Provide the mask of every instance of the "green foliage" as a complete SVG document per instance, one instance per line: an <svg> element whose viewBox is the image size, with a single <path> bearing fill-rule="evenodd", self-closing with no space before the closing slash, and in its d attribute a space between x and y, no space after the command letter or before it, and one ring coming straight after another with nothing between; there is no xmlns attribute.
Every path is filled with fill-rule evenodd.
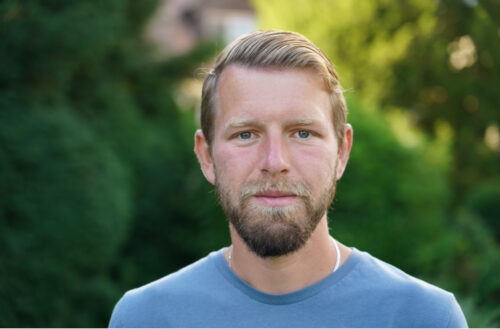
<svg viewBox="0 0 500 329"><path fill-rule="evenodd" d="M109 285L104 274L109 267L128 230L130 218L130 189L127 170L106 144L98 140L97 136L69 112L62 110L32 111L20 108L14 108L0 112L0 192L0 215L1 239L0 302L4 316L0 317L0 326L24 326L28 324L43 324L47 326L90 325L87 313L81 311L80 304L86 300L86 292L94 297L95 304L86 302L88 312L103 316L102 308L107 307L114 298L113 287L102 289Z"/></svg>
<svg viewBox="0 0 500 329"><path fill-rule="evenodd" d="M478 302L470 298L462 300L458 300L466 317L470 328L495 328L499 326L500 322L500 310L498 307L494 308L477 308Z"/></svg>
<svg viewBox="0 0 500 329"><path fill-rule="evenodd" d="M454 226L448 228L444 227L438 232L440 239L424 245L419 258L422 267L419 272L425 277L433 281L440 282L442 287L458 293L470 299L477 300L476 307L494 308L498 306L498 299L500 295L500 280L497 275L500 270L500 265L497 260L500 256L500 251L490 231L488 231L479 219L465 209L460 209L455 216Z"/></svg>
<svg viewBox="0 0 500 329"><path fill-rule="evenodd" d="M348 244L367 251L412 273L416 273L420 266L417 256L424 241L431 242L440 238L435 232L444 226L444 206L448 202L449 192L446 185L445 174L446 164L444 155L439 159L431 158L430 151L435 145L426 141L411 147L405 146L397 139L391 129L388 121L363 107L351 99L348 103L350 113L349 120L354 130L354 143L347 169L339 184L336 200L333 205L334 210L331 214L335 234Z"/></svg>
<svg viewBox="0 0 500 329"><path fill-rule="evenodd" d="M466 198L465 204L467 208L481 218L481 219L489 228L495 236L497 241L500 241L500 224L499 220L500 216L500 209L498 206L498 202L500 199L500 179L497 178L477 185L470 191Z"/></svg>
<svg viewBox="0 0 500 329"><path fill-rule="evenodd" d="M458 209L451 226L446 211L450 193L446 180L448 164L446 151L439 145L439 141L432 141L425 138L410 146L406 145L392 133L389 121L351 99L348 103L350 111L349 121L354 127L354 141L352 153L344 177L340 180L337 194L331 214L333 233L347 244L369 252L390 263L394 264L413 275L424 278L454 292L480 299L469 311L473 312L477 308L479 314L495 307L500 294L499 264L496 260L500 257L500 251L491 232L467 209ZM493 185L478 190L475 205L487 205L481 209L488 210L489 202L496 194ZM476 322L478 315L474 314L471 319ZM435 149L440 149L441 154L434 154Z"/></svg>
<svg viewBox="0 0 500 329"><path fill-rule="evenodd" d="M203 44L185 56L162 61L154 57L154 49L142 41L143 27L155 9L158 1L120 1L113 0L84 2L0 0L0 159L0 309L0 325L30 327L65 326L103 327L107 324L113 305L124 291L169 272L219 246L224 239L216 228L226 224L213 225L206 213L216 213L214 197L205 197L206 186L192 154L194 125L190 111L181 112L174 100L180 78L190 76L199 63L213 53L214 44Z"/></svg>

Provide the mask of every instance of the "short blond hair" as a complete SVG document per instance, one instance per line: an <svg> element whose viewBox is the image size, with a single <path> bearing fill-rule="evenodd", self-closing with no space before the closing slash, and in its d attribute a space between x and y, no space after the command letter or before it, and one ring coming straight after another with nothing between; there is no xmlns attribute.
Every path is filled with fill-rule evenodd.
<svg viewBox="0 0 500 329"><path fill-rule="evenodd" d="M204 80L202 91L201 116L201 127L208 144L211 146L214 138L214 120L217 103L217 91L218 81L224 69L230 65L237 65L249 68L270 68L281 69L310 68L316 71L323 80L326 89L329 93L333 112L333 126L340 146L343 142L344 136L344 127L347 115L347 108L338 76L332 63L324 53L303 35L293 32L274 30L252 32L240 37L227 46L218 56L214 66Z"/></svg>

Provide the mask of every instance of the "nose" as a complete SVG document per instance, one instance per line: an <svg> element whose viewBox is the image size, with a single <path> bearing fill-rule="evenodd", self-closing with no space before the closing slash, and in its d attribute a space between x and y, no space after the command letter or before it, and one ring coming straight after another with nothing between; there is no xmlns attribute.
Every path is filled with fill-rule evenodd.
<svg viewBox="0 0 500 329"><path fill-rule="evenodd" d="M280 135L277 134L274 136L269 135L267 140L263 147L263 152L261 166L261 172L268 175L272 175L285 174L290 171L290 166L288 150L286 142Z"/></svg>

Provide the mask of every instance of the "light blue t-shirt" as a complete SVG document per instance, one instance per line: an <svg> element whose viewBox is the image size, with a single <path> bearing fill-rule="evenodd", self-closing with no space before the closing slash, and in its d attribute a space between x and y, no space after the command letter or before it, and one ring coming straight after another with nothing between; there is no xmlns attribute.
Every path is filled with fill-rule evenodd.
<svg viewBox="0 0 500 329"><path fill-rule="evenodd" d="M211 253L206 257L172 274L139 288L127 292L116 305L110 321L109 327L468 327L465 318L453 295L441 289L408 275L396 268L352 247L352 254L339 269L324 279L306 288L286 294L274 295L261 292L252 287L235 275L226 262L221 250Z"/></svg>

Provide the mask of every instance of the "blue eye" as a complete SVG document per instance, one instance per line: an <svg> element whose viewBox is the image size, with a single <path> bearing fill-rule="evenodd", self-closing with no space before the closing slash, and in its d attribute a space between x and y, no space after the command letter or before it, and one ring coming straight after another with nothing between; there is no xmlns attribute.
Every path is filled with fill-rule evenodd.
<svg viewBox="0 0 500 329"><path fill-rule="evenodd" d="M251 138L252 137L252 133L250 132L241 132L243 133L239 133L238 137L240 138L238 139L246 140Z"/></svg>
<svg viewBox="0 0 500 329"><path fill-rule="evenodd" d="M310 137L310 135L311 135L309 131L303 130L301 130L297 132L298 137L302 139L306 139Z"/></svg>

